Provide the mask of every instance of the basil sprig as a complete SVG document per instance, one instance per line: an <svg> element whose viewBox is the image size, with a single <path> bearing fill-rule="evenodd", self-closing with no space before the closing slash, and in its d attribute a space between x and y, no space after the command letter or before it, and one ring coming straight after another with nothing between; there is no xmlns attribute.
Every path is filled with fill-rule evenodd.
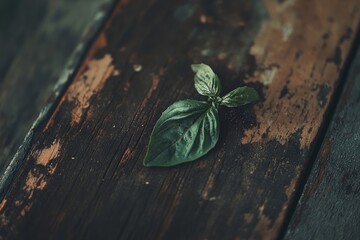
<svg viewBox="0 0 360 240"><path fill-rule="evenodd" d="M191 69L195 72L194 83L195 87L199 94L208 97L208 101L184 100L176 102L166 109L156 123L151 135L150 140L144 162L144 166L151 167L151 166L168 167L195 160L203 156L207 153L216 145L219 135L218 107L221 105L228 107L236 107L250 103L259 100L259 96L255 89L248 87L239 87L231 91L223 97L220 97L221 85L219 78L207 64L192 64Z"/></svg>

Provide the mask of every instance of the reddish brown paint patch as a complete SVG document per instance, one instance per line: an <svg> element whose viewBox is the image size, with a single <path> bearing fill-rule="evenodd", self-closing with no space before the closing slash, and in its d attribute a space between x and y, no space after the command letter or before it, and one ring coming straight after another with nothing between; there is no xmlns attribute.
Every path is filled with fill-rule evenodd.
<svg viewBox="0 0 360 240"><path fill-rule="evenodd" d="M263 240L269 239L273 239L275 228L269 228L270 224L271 224L271 220L264 214L265 204L261 205L258 210L259 211L258 216L258 222L256 226L254 231L254 235L250 238L253 239L265 239Z"/></svg>
<svg viewBox="0 0 360 240"><path fill-rule="evenodd" d="M321 150L319 154L319 161L318 172L316 176L316 179L307 187L305 192L304 193L304 201L310 197L316 190L318 188L324 177L326 168L329 158L331 151L332 143L329 139L325 140L321 148Z"/></svg>
<svg viewBox="0 0 360 240"><path fill-rule="evenodd" d="M293 195L296 188L296 185L298 181L298 179L300 176L301 171L301 167L299 166L295 169L295 172L294 176L295 176L291 181L289 185L286 189L285 193L288 199L289 201Z"/></svg>
<svg viewBox="0 0 360 240"><path fill-rule="evenodd" d="M59 154L61 145L59 140L54 140L50 147L39 150L35 150L32 155L34 156L36 165L29 171L24 182L22 185L22 189L23 191L19 198L12 199L13 205L14 207L19 209L19 213L16 219L18 220L26 215L26 213L30 211L33 205L33 201L31 201L33 197L35 192L39 190L43 190L47 184L47 180L55 171L57 164L52 162ZM0 216L0 221L3 223L9 223L7 212L3 211ZM6 200L4 200L3 203L5 207ZM0 207L0 211L2 210ZM6 208L9 209L9 207Z"/></svg>
<svg viewBox="0 0 360 240"><path fill-rule="evenodd" d="M17 208L21 208L19 210L19 214L15 219L19 220L26 215L26 213L30 211L31 207L33 206L33 202L29 201L33 196L35 190L43 190L46 185L44 174L40 173L39 173L34 169L28 173L25 184L23 188L25 195L21 195L23 196L21 197L26 199L25 203L21 200L13 200L14 204L13 206ZM0 208L1 213L0 217L0 221L2 224L2 226L8 225L10 222L7 216L7 212L3 211L2 212L2 208ZM4 208L6 201L4 198L3 204L2 202Z"/></svg>
<svg viewBox="0 0 360 240"><path fill-rule="evenodd" d="M102 59L94 60L95 53L100 49L104 48L107 44L106 34L105 33L112 21L108 20L105 26L90 49L83 63L74 78L74 82L63 96L43 130L45 133L54 123L54 117L58 112L63 103L67 101L74 101L76 105L72 113L73 123L78 122L82 115L82 110L89 105L89 98L103 87L105 81L111 76L119 76L121 72L117 70L111 65L112 57L107 54ZM10 208L6 198L1 202L0 207L1 214L0 219L1 226L5 226L11 224L9 218L19 220L25 216L31 209L34 203L33 196L36 192L42 190L46 187L49 176L55 173L57 163L52 162L59 154L61 146L58 141L53 143L50 147L40 150L33 150L33 155L36 160L36 163L26 176L26 180L21 183L22 192L11 200L15 203ZM121 0L118 4L113 16L120 12L128 2L127 0ZM86 81L84 78L88 78Z"/></svg>
<svg viewBox="0 0 360 240"><path fill-rule="evenodd" d="M282 223L283 217L283 213L285 212L286 208L286 207L282 208L278 218L275 220L273 224L272 223L271 225L272 221L264 212L264 211L266 204L263 204L263 205L259 207L258 212L259 210L257 223L252 236L251 235L250 239L266 239L264 240L271 239L275 239L279 228L281 223Z"/></svg>
<svg viewBox="0 0 360 240"><path fill-rule="evenodd" d="M319 174L317 175L321 176L321 180L324 175L325 168L329 159L330 153L331 155L332 141L330 140L326 140L323 144L320 153L320 158L319 156L320 163Z"/></svg>
<svg viewBox="0 0 360 240"><path fill-rule="evenodd" d="M105 32L101 32L91 48L90 49L84 62L79 69L74 78L74 82L80 84L78 83L83 81L82 77L86 77L87 76L83 74L88 70L86 70L89 66L90 68L91 59L93 59L95 54L98 50L103 48L107 45L107 41L106 37ZM69 100L75 100L73 99L72 99L76 93L76 92L70 90L69 88L62 98L54 111L51 117L45 126L43 132L47 131L49 127L53 125L54 121L53 117L55 116L63 102ZM76 123L76 120L79 120L78 115L77 116L73 116L73 120L72 123ZM75 114L80 114L76 112L77 110L75 109ZM73 87L73 84L70 86ZM86 82L83 83L86 84ZM84 88L86 87L81 87Z"/></svg>
<svg viewBox="0 0 360 240"><path fill-rule="evenodd" d="M68 101L75 101L75 106L72 111L72 125L79 123L83 115L84 110L88 108L90 104L90 100L92 96L99 92L103 87L106 81L116 72L115 68L112 64L113 59L112 59L111 55L107 54L101 59L95 59L88 62L88 69L79 76L78 80L73 83L70 87L68 91L67 98Z"/></svg>
<svg viewBox="0 0 360 240"><path fill-rule="evenodd" d="M38 164L45 166L51 161L58 156L60 149L61 146L59 140L55 140L49 148L47 148L40 150L36 152L37 157L36 162Z"/></svg>
<svg viewBox="0 0 360 240"><path fill-rule="evenodd" d="M309 147L318 132L309 130L320 128L328 102L324 103L324 107L319 106L317 98L321 85L334 86L339 74L339 66L328 61L333 55L338 46L341 50L341 58L344 59L350 49L351 41L343 41L339 43L339 38L345 30L344 26L348 26L352 29L357 29L359 11L354 11L354 4L339 8L337 0L331 0L326 2L327 7L323 9L321 1L298 1L292 0L282 2L266 0L265 3L270 16L269 20L264 21L261 29L256 38L250 52L255 57L257 65L261 67L248 82L255 82L259 81L268 87L264 88L264 102L255 106L255 111L258 124L252 128L245 131L245 136L240 140L244 144L275 140L284 145L292 135L301 130L300 144L302 148ZM323 41L323 29L329 29L332 33L328 39L327 47L321 48ZM285 86L291 94L279 100L279 95ZM303 53L299 59L293 59L299 49L303 49ZM332 23L328 21L329 16L336 18ZM332 88L329 94L329 100L334 89ZM295 13L302 13L302 15L295 15Z"/></svg>
<svg viewBox="0 0 360 240"><path fill-rule="evenodd" d="M20 216L19 215L17 219L20 219L20 217L23 217L25 216L27 212L29 212L33 204L31 203L27 204L20 212Z"/></svg>
<svg viewBox="0 0 360 240"><path fill-rule="evenodd" d="M46 186L46 182L44 178L44 175L40 173L40 174L35 173L34 171L30 171L26 179L25 186L23 187L24 191L26 191L28 195L28 199L31 199L35 190L41 190Z"/></svg>
<svg viewBox="0 0 360 240"><path fill-rule="evenodd" d="M5 206L9 205L7 203L7 199L4 198L1 203L0 206L0 213L1 211L0 220L0 226L3 227L8 226L10 222L10 221L7 217L5 213ZM0 238L1 240L1 235Z"/></svg>
<svg viewBox="0 0 360 240"><path fill-rule="evenodd" d="M81 77L86 70L90 65L90 64L94 59L95 53L102 49L106 47L108 43L106 33L110 26L112 18L121 13L124 9L126 5L128 5L129 0L120 0L116 6L110 19L106 21L106 22L102 30L99 34L96 40L93 44L89 50L85 59L83 63L77 72L74 78L74 83L81 81ZM45 132L53 125L54 121L54 117L59 110L63 102L69 100L68 96L69 94L69 89L64 95L57 106L48 122L46 124L43 130ZM80 119L82 115L81 109L83 107L81 106L74 109L71 123L76 124ZM115 69L112 65L113 70L110 75L117 76L120 74L120 71ZM106 55L104 58L108 58ZM85 88L87 87L82 87Z"/></svg>
<svg viewBox="0 0 360 240"><path fill-rule="evenodd" d="M23 187L24 194L21 195L21 199L25 199L25 201L18 199L14 200L14 207L19 208L20 214L15 218L18 220L26 215L26 213L30 211L33 204L32 200L35 191L39 190L43 190L47 184L47 178L55 172L56 165L49 165L44 172L42 169L35 168L31 170L28 174ZM7 223L9 222L7 216L6 212L3 212L0 216L1 222ZM39 164L42 165L44 164Z"/></svg>
<svg viewBox="0 0 360 240"><path fill-rule="evenodd" d="M131 158L133 157L134 153L134 149L129 147L127 148L126 148L124 152L119 161L118 167L116 168L120 169L120 171L116 171L115 174L116 175L121 174L122 170L123 172L124 167Z"/></svg>
<svg viewBox="0 0 360 240"><path fill-rule="evenodd" d="M55 171L57 167L57 164L53 164L49 166L48 165L47 171L48 169L48 173L51 175L54 174Z"/></svg>
<svg viewBox="0 0 360 240"><path fill-rule="evenodd" d="M3 208L4 208L7 202L7 200L5 199L3 199L0 205L0 212L1 212Z"/></svg>
<svg viewBox="0 0 360 240"><path fill-rule="evenodd" d="M1 214L0 217L0 222L2 227L8 226L10 224L10 220L3 214Z"/></svg>
<svg viewBox="0 0 360 240"><path fill-rule="evenodd" d="M79 100L82 105L75 107L72 113L72 119L71 123L76 124L80 119L82 115L82 110L84 106L87 106L86 102L81 102L82 101L86 100L86 97L91 97L95 92L91 93L91 92L101 90L96 88L94 89L89 88L85 85L89 82L84 81L83 77L86 77L86 73L88 74L95 73L99 74L103 73L108 75L106 79L102 79L99 84L98 88L103 86L103 82L106 81L109 76L118 76L121 72L113 67L115 66L109 65L107 69L101 69L101 66L105 67L108 60L109 62L109 56L112 60L112 57L108 54L98 61L94 60L95 53L107 46L107 39L105 34L110 25L112 19L109 19L106 23L103 29L99 34L96 40L88 52L86 58L74 77L74 83L78 85L79 89L87 90L91 91L82 95L83 98ZM44 127L43 132L45 132L53 125L54 121L54 117L59 110L65 100L66 101L70 100L76 102L76 89L74 89L74 84L72 84L60 101L53 113L51 117ZM118 4L112 16L113 18L117 13L118 15L129 2L126 0L121 0ZM92 79L89 85L95 84L98 79Z"/></svg>

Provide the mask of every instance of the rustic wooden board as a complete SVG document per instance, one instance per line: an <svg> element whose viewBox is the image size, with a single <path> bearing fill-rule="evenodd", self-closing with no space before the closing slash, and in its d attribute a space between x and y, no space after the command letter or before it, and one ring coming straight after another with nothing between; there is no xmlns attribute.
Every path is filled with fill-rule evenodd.
<svg viewBox="0 0 360 240"><path fill-rule="evenodd" d="M110 0L71 0L59 1L39 0L35 1L17 0L0 0L0 7L0 142L0 185L2 186L14 166L8 168L12 159L41 110L46 104L51 94L53 95L48 102L48 107L61 89L61 83L54 92L53 88L56 82L64 83L76 67L83 51L92 37L107 11ZM26 143L31 141L30 135L23 144L25 148ZM44 108L41 115L45 115L48 108Z"/></svg>
<svg viewBox="0 0 360 240"><path fill-rule="evenodd" d="M359 176L360 172L360 154L359 150L360 130L360 51L358 51L357 57L353 63L345 88L328 132L323 143L319 154L312 170L304 192L295 212L285 239L360 239L360 231L359 227L360 213L360 180Z"/></svg>
<svg viewBox="0 0 360 240"><path fill-rule="evenodd" d="M23 165L16 175L1 204L0 217L2 225L0 236L12 238L69 239L89 238L94 239L235 239L275 239L279 234L301 176L311 155L315 140L338 82L339 73L348 54L359 20L359 1L349 0L346 5L334 0L302 1L205 1L122 0L92 47L77 74L48 122L39 128ZM167 169L143 168L142 162L151 130L163 110L176 100L199 96L195 92L189 65L195 62L209 63L223 80L224 92L246 83L258 89L262 96L261 103L240 109L222 109L220 113L221 135L217 147L199 161ZM133 71L134 64L142 64L142 72Z"/></svg>

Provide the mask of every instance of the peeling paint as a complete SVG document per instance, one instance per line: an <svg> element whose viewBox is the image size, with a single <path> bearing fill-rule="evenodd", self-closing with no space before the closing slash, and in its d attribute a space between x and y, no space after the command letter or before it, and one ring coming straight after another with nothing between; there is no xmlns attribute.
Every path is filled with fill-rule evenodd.
<svg viewBox="0 0 360 240"><path fill-rule="evenodd" d="M72 80L80 60L83 61L83 55L84 48L87 48L89 40L92 39L102 25L103 20L109 10L107 6L103 6L101 12L96 15L96 19L87 27L87 32L72 55L66 67L54 88L52 97L47 104L42 110L27 134L23 143L0 178L0 191L3 193L8 186L11 180L13 175L26 158L25 154L31 151L31 147L33 142L34 131L42 125L46 119L50 118L44 129L45 132L53 123L53 119L51 116L55 115L62 101L67 100L62 97L63 91L67 88L67 84ZM4 198L0 205L0 224L2 227L6 225L15 224L19 220L25 216L31 209L34 203L34 199L31 199L36 190L43 190L47 184L47 177L55 172L57 165L52 162L58 155L60 144L56 141L50 148L41 150L33 150L32 156L36 159L36 164L30 163L34 166L30 171L25 173L26 180L22 178L19 190L19 195L10 195L11 202ZM90 54L95 52L92 50L97 46L98 48L107 44L105 34L91 47ZM120 1L118 11L128 1ZM57 108L52 113L54 104ZM14 229L12 225L9 228L12 232ZM115 76L120 72L114 71ZM5 235L0 235L1 240ZM81 70L77 72L85 72Z"/></svg>
<svg viewBox="0 0 360 240"><path fill-rule="evenodd" d="M119 169L123 169L123 168L133 156L134 154L134 149L130 147L126 148L119 161L119 165L118 167Z"/></svg>
<svg viewBox="0 0 360 240"><path fill-rule="evenodd" d="M113 59L110 54L106 54L103 58L99 59L95 59L88 62L87 66L88 66L87 70L80 75L77 79L70 87L68 91L67 98L68 101L73 101L76 103L72 111L72 125L79 123L83 115L84 110L88 108L90 104L90 100L92 96L93 96L102 89L105 83L109 78L111 76L117 73L113 64L112 63Z"/></svg>
<svg viewBox="0 0 360 240"><path fill-rule="evenodd" d="M53 116L59 111L59 107L61 106L63 101L74 101L76 104L72 112L71 124L73 125L79 123L83 115L84 110L88 108L90 98L102 88L105 81L111 76L117 76L121 73L111 64L113 59L108 53L101 59L94 59L95 53L100 49L104 48L108 44L105 31L99 32L99 34L94 44L90 49L86 58L74 78L74 83L71 85L58 104L52 115ZM49 127L53 125L55 119L50 118L45 127L43 132L47 131ZM121 1L116 11L122 11L123 4L127 4L127 1ZM95 89L91 89L96 83L100 84ZM106 74L106 76L101 76L101 74ZM104 28L108 28L107 24Z"/></svg>
<svg viewBox="0 0 360 240"><path fill-rule="evenodd" d="M33 171L30 171L26 179L25 186L23 187L24 191L26 191L28 195L28 199L31 199L33 195L34 191L38 189L41 190L46 186L46 182L44 179L44 175L40 173L41 174L37 174Z"/></svg>
<svg viewBox="0 0 360 240"><path fill-rule="evenodd" d="M7 200L5 199L3 199L0 205L0 211L2 211L2 210L5 206L7 202Z"/></svg>
<svg viewBox="0 0 360 240"><path fill-rule="evenodd" d="M254 234L256 235L254 236L252 236L251 239L273 239L275 229L271 229L271 226L269 229L269 227L271 224L271 220L264 214L265 204L264 204L258 208L258 222L255 228Z"/></svg>
<svg viewBox="0 0 360 240"><path fill-rule="evenodd" d="M252 235L251 239L266 239L264 240L271 239L275 239L278 233L278 231L282 222L284 218L285 211L287 210L287 204L284 204L279 214L275 220L273 221L266 215L264 211L265 207L265 204L261 205L258 210L259 211L258 216L258 221L254 230L253 237Z"/></svg>
<svg viewBox="0 0 360 240"><path fill-rule="evenodd" d="M36 164L28 173L25 180L22 184L22 188L23 192L20 196L22 197L13 199L12 198L13 206L19 209L19 214L16 218L18 220L26 215L26 213L30 211L34 203L30 200L33 198L35 191L39 190L43 190L47 184L47 180L50 175L54 174L57 164L52 162L55 158L59 156L61 145L59 140L54 140L50 147L38 150L33 151L32 155L35 159ZM9 222L7 216L5 212L3 212L0 217L3 224ZM5 198L0 206L0 211L2 210L1 207L4 207L7 201Z"/></svg>
<svg viewBox="0 0 360 240"><path fill-rule="evenodd" d="M288 201L289 201L294 193L295 189L296 189L296 185L300 176L301 170L302 169L301 166L297 166L295 170L294 178L293 178L288 186L285 191L285 193L287 197Z"/></svg>
<svg viewBox="0 0 360 240"><path fill-rule="evenodd" d="M264 86L264 99L262 104L255 105L255 113L258 124L252 128L246 129L240 143L244 144L275 140L284 145L292 136L300 131L299 140L301 149L309 147L318 132L312 129L318 129L323 120L329 97L323 97L318 91L314 89L314 85L325 86L333 86L338 76L338 65L328 63L329 56L333 56L336 47L341 41L341 53L348 52L351 43L346 36L340 40L328 38L328 47L324 49L320 47L323 43L323 32L319 30L330 24L333 31L332 36L340 36L343 32L343 28L338 28L340 32L336 32L337 26L346 26L350 23L348 18L339 18L329 24L327 18L332 12L337 11L336 4L328 3L335 7L329 7L320 12L316 11L316 7L309 7L311 3L300 1L265 1L268 12L271 18L264 21L260 30L250 50L250 54L254 56L258 66L268 66L274 63L281 63L280 68L267 69L256 72L247 82L261 82ZM278 98L284 87L292 95L285 98ZM326 95L331 95L335 89L331 88L326 90ZM296 12L305 12L306 16L293 15ZM346 17L347 13L342 13L338 15ZM301 48L301 57L293 58L299 54ZM348 29L345 33L352 32ZM303 36L302 38L292 36Z"/></svg>
<svg viewBox="0 0 360 240"><path fill-rule="evenodd" d="M8 226L10 222L10 220L4 216L4 214L3 214L1 215L0 216L0 220L1 226Z"/></svg>
<svg viewBox="0 0 360 240"><path fill-rule="evenodd" d="M48 166L48 172L50 175L54 174L55 171L57 167L57 164L53 165Z"/></svg>
<svg viewBox="0 0 360 240"><path fill-rule="evenodd" d="M286 141L286 136L288 136L292 133L287 132L285 135L281 135L285 128L281 124L285 123L301 115L290 111L291 110L295 110L298 108L291 109L299 102L303 103L307 106L311 107L307 101L308 99L301 101L301 94L306 93L308 89L297 91L303 88L302 84L304 84L308 79L303 76L308 76L308 70L306 64L302 64L301 67L306 69L296 69L294 75L289 77L288 71L290 64L288 65L282 66L281 69L277 68L266 70L260 73L260 77L263 84L272 88L276 85L281 85L281 88L276 90L283 89L284 85L283 86L284 81L290 79L289 84L285 85L291 92L295 92L296 101L290 102L290 106L277 102L279 97L278 98L280 92L272 91L268 89L265 89L265 93L264 109L257 108L256 108L258 120L264 120L261 122L268 125L266 126L275 126L275 130L271 134L269 138L273 137L282 140ZM265 239L269 235L274 234L278 228L282 220L287 208L287 203L283 205L282 210L276 220L272 220L267 213L267 209L269 209L273 206L267 205L266 202L261 206L257 205L259 218L261 219L261 224L257 225L257 229ZM169 207L167 205L164 221L162 222L163 226L161 228L163 231L161 236L166 236L162 234L168 234L167 229L171 229L171 223L172 219L176 220L176 212L177 206L182 202L183 186L185 181L186 184L186 179L182 181L185 178L178 178L183 182L173 182L174 184L179 185L179 189L175 188L176 190L172 196L173 198ZM261 52L261 56L258 56L257 61L266 66L270 63L275 62L288 54L290 56L294 56L290 50L289 52L285 51L281 53L282 55L277 56L276 53L269 51L269 46L260 44L258 45L254 45L254 49L261 49L256 53L252 52L253 56ZM24 190L32 196L33 192L38 189L41 190L46 186L45 176L35 171L36 172L30 172L27 181L28 188ZM209 175L203 192L202 192L204 199L215 200L215 197L210 197L212 188L213 188L216 175L214 170ZM160 76L155 75L148 84L149 89L147 93L144 94L145 98L144 103L140 105L144 107L149 98L150 98L158 88ZM298 179L293 179L286 188L284 193L289 200L292 195L293 189ZM121 162L123 163L130 159L134 153L132 148L128 148L124 151ZM257 221L255 212L254 215L244 215L244 220L247 222ZM278 34L275 39L284 40L284 31L280 31L276 29ZM264 110L268 112L275 108L275 112L268 114L269 118L265 118L265 116L258 116L265 114L260 111ZM306 59L308 58L313 59L308 49L306 53L300 57ZM26 205L21 212L21 216L29 210L32 205ZM294 41L291 33L286 39L286 41ZM103 86L103 84L99 83L94 87L97 89L100 85L100 90ZM316 96L316 90L311 95L312 97ZM113 70L112 76L116 75L116 70ZM56 167L53 167L50 173L54 172ZM223 200L220 200L211 204L217 204ZM71 100L77 101L78 94L77 96ZM220 164L220 159L213 165ZM89 84L85 80L83 85ZM89 106L85 104L83 110ZM298 127L296 123L290 123ZM99 91L89 88L92 91ZM291 116L287 116L287 114L292 114ZM256 131L257 127L252 129ZM286 3L292 1L284 1ZM274 46L270 46L271 50ZM328 67L326 71L330 71ZM316 73L314 77L318 77ZM299 111L303 110L301 107ZM279 191L283 190L281 187ZM107 72L103 74L107 75ZM79 81L83 81L81 78ZM37 167L41 168L43 167L39 166ZM275 59L276 61L271 61ZM306 94L302 96L307 96Z"/></svg>
<svg viewBox="0 0 360 240"><path fill-rule="evenodd" d="M79 42L70 56L68 56L68 60L64 69L58 77L53 89L53 97L50 98L45 106L41 110L38 116L34 116L34 121L28 132L24 132L23 142L18 149L7 166L5 166L0 177L0 193L2 194L10 183L13 175L24 160L24 155L28 150L33 137L34 130L38 128L43 122L46 119L50 116L53 109L52 106L56 105L61 98L60 94L70 80L72 80L73 75L77 69L78 64L83 60L82 56L83 52L90 44L92 39L97 33L110 9L110 5L95 6L90 3L89 7L83 8L81 9L88 9L87 12L86 14L90 13L87 23L83 24L82 30L85 30L80 40L80 34L77 39ZM63 7L71 5L71 3L57 4L54 5L63 5ZM96 14L96 18L90 18ZM84 14L81 18L85 19ZM92 11L88 11L90 7ZM79 26L78 22L75 26Z"/></svg>
<svg viewBox="0 0 360 240"><path fill-rule="evenodd" d="M25 216L27 212L29 212L33 204L31 203L30 203L26 205L25 206L20 212L20 216L23 217Z"/></svg>
<svg viewBox="0 0 360 240"><path fill-rule="evenodd" d="M47 148L40 150L36 152L37 157L36 162L38 164L45 166L51 161L58 156L60 149L60 144L59 140L55 140L49 148Z"/></svg>

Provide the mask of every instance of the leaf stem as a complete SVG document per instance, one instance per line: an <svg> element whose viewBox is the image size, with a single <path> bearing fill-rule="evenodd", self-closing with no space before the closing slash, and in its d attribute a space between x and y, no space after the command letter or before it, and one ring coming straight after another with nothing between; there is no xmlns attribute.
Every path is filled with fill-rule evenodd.
<svg viewBox="0 0 360 240"><path fill-rule="evenodd" d="M222 101L222 98L218 96L209 96L208 101L209 102L213 105L212 106L216 108L217 110L219 106Z"/></svg>

